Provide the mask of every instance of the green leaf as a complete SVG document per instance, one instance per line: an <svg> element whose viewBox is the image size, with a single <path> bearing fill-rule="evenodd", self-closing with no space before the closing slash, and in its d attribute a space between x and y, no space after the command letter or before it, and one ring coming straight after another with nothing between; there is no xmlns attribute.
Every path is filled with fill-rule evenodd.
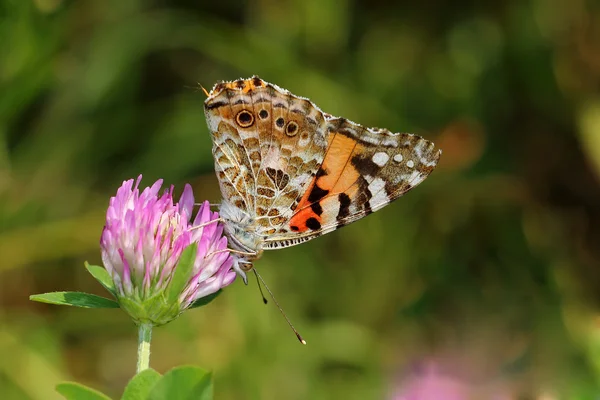
<svg viewBox="0 0 600 400"><path fill-rule="evenodd" d="M197 367L191 366L184 366L174 368L166 373L159 382L155 385L150 394L147 400L211 400L213 396L212 379L211 373Z"/></svg>
<svg viewBox="0 0 600 400"><path fill-rule="evenodd" d="M116 298L116 289L113 281L107 270L104 268L99 266L91 265L85 262L85 266L89 273L105 288Z"/></svg>
<svg viewBox="0 0 600 400"><path fill-rule="evenodd" d="M126 387L121 400L146 400L156 383L161 379L161 375L156 371L152 369L146 369L135 376L131 379Z"/></svg>
<svg viewBox="0 0 600 400"><path fill-rule="evenodd" d="M68 400L111 400L110 398L100 392L75 382L66 382L57 385L56 390Z"/></svg>
<svg viewBox="0 0 600 400"><path fill-rule="evenodd" d="M42 294L32 295L29 298L30 300L44 303L60 305L66 305L87 308L119 308L119 304L113 300L91 294L80 292L51 292Z"/></svg>
<svg viewBox="0 0 600 400"><path fill-rule="evenodd" d="M206 305L212 301L219 295L220 295L222 291L220 288L218 291L214 293L196 300L190 305L189 309L200 307Z"/></svg>
<svg viewBox="0 0 600 400"><path fill-rule="evenodd" d="M197 243L193 243L184 250L176 267L175 271L168 288L167 297L167 302L171 304L177 301L185 286L191 277L193 267L197 252Z"/></svg>

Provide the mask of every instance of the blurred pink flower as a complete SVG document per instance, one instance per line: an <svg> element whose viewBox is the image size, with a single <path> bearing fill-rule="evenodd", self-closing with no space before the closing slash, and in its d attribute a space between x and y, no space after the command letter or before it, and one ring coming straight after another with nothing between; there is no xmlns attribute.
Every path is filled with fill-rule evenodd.
<svg viewBox="0 0 600 400"><path fill-rule="evenodd" d="M194 198L191 186L186 184L178 204L173 202L173 187L158 196L163 180L159 180L150 187L146 187L140 194L138 187L141 177L134 183L133 179L123 182L116 195L110 199L105 225L100 241L103 264L113 280L120 305L138 322L151 322L155 325L164 324L176 317L196 300L214 293L233 282L237 274L231 269L232 259L229 252L214 253L227 249L227 239L223 235L223 226L214 221L218 218L218 212L211 212L208 202L203 203L192 222ZM197 251L190 278L178 297L178 304L165 304L165 291L170 283L184 249L193 243L197 243Z"/></svg>
<svg viewBox="0 0 600 400"><path fill-rule="evenodd" d="M392 400L468 400L485 398L491 400L509 400L513 398L505 392L504 388L498 388L494 389L488 385L476 385L451 374L444 373L437 362L433 361L426 361L419 364L419 368L414 371L405 378L400 387L391 397Z"/></svg>
<svg viewBox="0 0 600 400"><path fill-rule="evenodd" d="M410 377L400 391L393 398L393 400L468 400L468 389L461 382L441 374L436 364L432 362L427 362L422 371Z"/></svg>

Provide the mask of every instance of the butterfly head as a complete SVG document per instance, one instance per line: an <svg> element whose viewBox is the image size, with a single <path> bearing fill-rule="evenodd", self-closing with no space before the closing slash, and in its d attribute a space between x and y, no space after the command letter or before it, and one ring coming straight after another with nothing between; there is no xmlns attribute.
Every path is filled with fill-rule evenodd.
<svg viewBox="0 0 600 400"><path fill-rule="evenodd" d="M245 272L251 270L253 266L252 262L261 257L263 250L262 245L264 241L263 237L257 233L255 220L245 212L224 199L220 207L220 216L223 220L223 224L225 233L228 238L230 248L234 250L231 255L234 257L234 268L246 283Z"/></svg>

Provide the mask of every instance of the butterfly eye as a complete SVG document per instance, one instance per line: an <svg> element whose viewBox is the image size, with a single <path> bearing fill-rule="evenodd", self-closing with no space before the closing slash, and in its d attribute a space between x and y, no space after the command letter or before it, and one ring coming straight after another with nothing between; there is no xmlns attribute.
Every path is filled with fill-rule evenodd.
<svg viewBox="0 0 600 400"><path fill-rule="evenodd" d="M240 126L244 128L248 127L252 125L254 121L254 116L250 112L246 110L243 110L238 113L236 117L236 121Z"/></svg>
<svg viewBox="0 0 600 400"><path fill-rule="evenodd" d="M291 121L287 124L286 129L286 134L289 136L294 136L298 131L298 125L296 122L292 121Z"/></svg>
<svg viewBox="0 0 600 400"><path fill-rule="evenodd" d="M248 272L249 271L253 268L253 264L252 263L240 262L240 267L244 272Z"/></svg>

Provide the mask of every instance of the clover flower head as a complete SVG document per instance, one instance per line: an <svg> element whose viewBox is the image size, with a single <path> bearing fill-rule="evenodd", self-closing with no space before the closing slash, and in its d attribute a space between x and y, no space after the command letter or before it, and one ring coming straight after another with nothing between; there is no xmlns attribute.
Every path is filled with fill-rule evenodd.
<svg viewBox="0 0 600 400"><path fill-rule="evenodd" d="M103 264L113 280L120 305L138 322L149 322L155 325L161 325L175 318L197 300L214 293L233 282L237 274L232 269L232 258L227 250L227 239L223 234L223 226L217 222L218 212L211 212L208 202L203 203L193 219L194 196L190 185L186 185L178 203L173 202L173 187L160 193L163 181L159 180L139 192L140 176L136 181L132 179L125 181L110 200L105 225L100 241ZM180 285L173 281L178 268L183 268L181 264L185 250L192 245L196 246L196 251L184 283ZM177 286L177 296L173 296L171 286Z"/></svg>

